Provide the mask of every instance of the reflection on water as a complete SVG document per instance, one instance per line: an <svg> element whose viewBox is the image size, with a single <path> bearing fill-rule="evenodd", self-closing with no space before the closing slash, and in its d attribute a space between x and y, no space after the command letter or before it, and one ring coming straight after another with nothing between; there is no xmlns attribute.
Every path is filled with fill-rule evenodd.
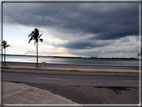
<svg viewBox="0 0 142 107"><path fill-rule="evenodd" d="M132 66L138 66L139 64L139 60L129 60L113 59L89 59L73 58L59 58L53 57L43 56L39 56L38 58L38 62L41 63L41 62L52 63L67 64L91 64L106 65L118 65L127 66L125 65ZM22 62L36 62L36 56L17 56L19 55L15 56L17 55L13 56L11 55L6 55L6 61Z"/></svg>

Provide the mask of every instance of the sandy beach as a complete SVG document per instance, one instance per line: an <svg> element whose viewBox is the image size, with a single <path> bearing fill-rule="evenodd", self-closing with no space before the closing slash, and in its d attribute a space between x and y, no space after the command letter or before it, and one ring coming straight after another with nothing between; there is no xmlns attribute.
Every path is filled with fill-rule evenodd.
<svg viewBox="0 0 142 107"><path fill-rule="evenodd" d="M39 63L39 67L38 68L34 67L36 66L36 63L24 62L6 62L6 66L4 67L8 67L16 69L16 68L21 69L19 68L23 69L21 68L26 69L24 68L31 69L36 69L51 70L56 70L71 71L75 71L90 72L118 72L127 73L125 72L129 73L127 72L132 73L138 73L140 72L139 67L140 66L116 66L112 65L114 66L110 65L94 65L84 64L86 65L82 64L61 64L45 63Z"/></svg>

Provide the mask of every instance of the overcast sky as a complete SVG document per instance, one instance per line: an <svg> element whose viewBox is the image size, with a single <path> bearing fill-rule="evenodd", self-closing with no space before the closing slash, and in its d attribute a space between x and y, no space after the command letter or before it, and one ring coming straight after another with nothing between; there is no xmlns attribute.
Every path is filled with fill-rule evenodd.
<svg viewBox="0 0 142 107"><path fill-rule="evenodd" d="M33 41L28 45L28 36L34 28L38 28L41 34L42 33L44 34L40 37L45 40L39 44L39 55L50 56L79 56L110 57L137 57L139 50L139 3L3 3L3 39L7 40L12 47L7 48L7 54L15 54L32 55L36 55L36 48Z"/></svg>

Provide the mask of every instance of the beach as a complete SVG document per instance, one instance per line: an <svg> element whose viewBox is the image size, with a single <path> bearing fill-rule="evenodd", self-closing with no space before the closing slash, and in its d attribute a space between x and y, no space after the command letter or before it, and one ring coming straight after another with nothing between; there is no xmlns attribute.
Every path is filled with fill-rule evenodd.
<svg viewBox="0 0 142 107"><path fill-rule="evenodd" d="M99 65L83 64L61 64L53 63L55 64L51 63L44 63L46 62L40 63L38 65L39 67L38 68L36 67L36 63L26 62L12 62L8 61L10 62L6 62L6 66L3 66L7 68L10 67L8 68L19 69L32 69L39 70L37 69L47 70L54 70L52 71L56 70L59 71L57 70L64 71L74 71L78 72L76 71L80 72L78 71L87 72L114 72L118 73L116 72L129 73L127 72L132 73L139 73L139 66L122 66L106 65Z"/></svg>

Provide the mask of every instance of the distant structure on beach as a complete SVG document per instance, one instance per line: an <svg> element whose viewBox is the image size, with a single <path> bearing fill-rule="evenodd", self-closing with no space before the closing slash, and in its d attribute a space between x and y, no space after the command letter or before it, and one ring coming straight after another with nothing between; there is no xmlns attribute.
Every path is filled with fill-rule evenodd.
<svg viewBox="0 0 142 107"><path fill-rule="evenodd" d="M116 57L108 58L104 58L100 57L102 58L95 58L98 59L123 59L128 60L137 59L132 57L130 58L120 58Z"/></svg>
<svg viewBox="0 0 142 107"><path fill-rule="evenodd" d="M91 56L93 57L86 57L89 59L119 59L128 60L132 60L137 59L132 57L130 58L122 58L114 57L110 58L100 57L95 57ZM83 58L87 58L85 57L80 57Z"/></svg>
<svg viewBox="0 0 142 107"><path fill-rule="evenodd" d="M88 59L117 59L130 60L134 60L137 59L132 57L130 58L122 58L114 57L110 58L100 57L93 57L95 56L89 57L70 57L58 56L54 56L52 57L61 58L75 58Z"/></svg>

